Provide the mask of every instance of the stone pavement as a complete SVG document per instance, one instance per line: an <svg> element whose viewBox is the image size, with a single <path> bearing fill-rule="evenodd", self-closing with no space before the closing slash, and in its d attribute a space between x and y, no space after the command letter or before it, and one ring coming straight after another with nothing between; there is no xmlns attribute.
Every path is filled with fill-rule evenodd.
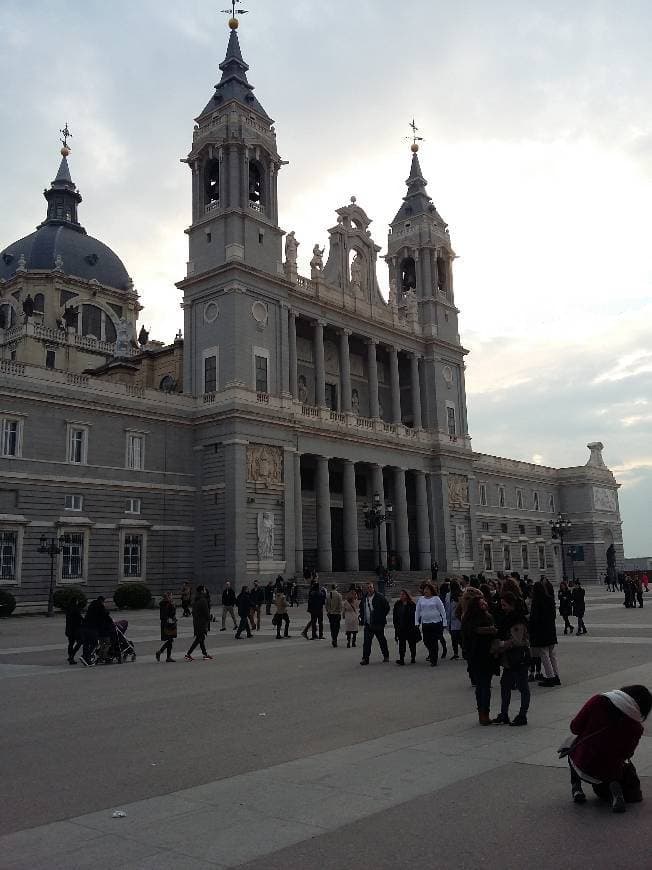
<svg viewBox="0 0 652 870"><path fill-rule="evenodd" d="M155 614L130 615L130 633L140 654L135 664L83 670L61 666L61 648L55 642L63 620L22 619L0 623L0 668L5 706L0 746L5 761L0 789L3 811L0 863L3 868L211 868L246 866L252 868L435 867L555 867L575 861L597 868L650 867L650 817L645 802L618 818L594 801L580 808L570 802L567 770L554 751L568 732L568 720L591 693L633 682L652 684L652 607L632 611L622 608L620 595L589 590L586 622L590 633L584 638L560 636L559 656L563 687L534 690L528 728L478 728L463 663L446 660L436 671L421 663L403 669L380 663L377 653L370 669L357 666L359 650L333 649L328 642L275 641L268 620L259 637L236 643L230 631L210 635L216 661L157 665L151 653L158 639ZM645 736L635 759L646 792L652 785L652 739ZM177 643L180 660L185 639Z"/></svg>

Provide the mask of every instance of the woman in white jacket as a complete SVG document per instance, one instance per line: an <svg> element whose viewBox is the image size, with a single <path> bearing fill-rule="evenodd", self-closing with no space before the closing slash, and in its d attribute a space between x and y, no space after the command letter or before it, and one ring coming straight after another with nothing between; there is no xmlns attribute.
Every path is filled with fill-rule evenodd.
<svg viewBox="0 0 652 870"><path fill-rule="evenodd" d="M415 616L415 625L421 628L424 644L429 652L430 666L435 667L438 663L439 640L443 637L444 629L447 625L446 611L440 598L435 594L435 590L432 584L426 583L424 587L423 594L417 601Z"/></svg>

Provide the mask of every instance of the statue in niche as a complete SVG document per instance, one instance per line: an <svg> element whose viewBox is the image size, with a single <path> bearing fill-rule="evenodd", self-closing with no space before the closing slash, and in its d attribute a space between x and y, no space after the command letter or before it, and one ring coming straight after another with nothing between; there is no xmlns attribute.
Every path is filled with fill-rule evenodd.
<svg viewBox="0 0 652 870"><path fill-rule="evenodd" d="M408 319L414 320L418 320L418 304L415 291L412 289L405 293L404 298L406 305Z"/></svg>
<svg viewBox="0 0 652 870"><path fill-rule="evenodd" d="M463 559L466 554L466 531L464 525L460 524L456 524L455 529L455 544L459 559Z"/></svg>
<svg viewBox="0 0 652 870"><path fill-rule="evenodd" d="M66 328L71 329L75 329L77 325L78 319L78 307L69 307L64 309L63 318L64 323Z"/></svg>
<svg viewBox="0 0 652 870"><path fill-rule="evenodd" d="M286 261L285 265L287 274L288 273L296 274L297 260L297 255L299 243L295 237L295 232L293 230L287 234L285 242L285 253Z"/></svg>
<svg viewBox="0 0 652 870"><path fill-rule="evenodd" d="M121 318L118 323L116 330L116 339L114 353L114 357L128 356L130 352L131 342L131 326L125 318Z"/></svg>
<svg viewBox="0 0 652 870"><path fill-rule="evenodd" d="M350 269L351 275L351 285L355 290L360 291L361 289L362 265L360 255L356 252L353 258Z"/></svg>
<svg viewBox="0 0 652 870"><path fill-rule="evenodd" d="M352 413L359 417L360 407L360 403L359 394L358 390L354 388L351 393L351 403Z"/></svg>
<svg viewBox="0 0 652 870"><path fill-rule="evenodd" d="M307 383L305 375L298 375L298 399L302 404L306 404L308 399L307 388Z"/></svg>
<svg viewBox="0 0 652 870"><path fill-rule="evenodd" d="M324 267L323 258L325 248L320 248L318 244L314 245L312 258L310 262L311 274L311 278L315 279L321 276Z"/></svg>
<svg viewBox="0 0 652 870"><path fill-rule="evenodd" d="M259 561L268 561L274 559L274 543L275 521L273 513L269 511L262 511L257 513L257 543L258 557Z"/></svg>
<svg viewBox="0 0 652 870"><path fill-rule="evenodd" d="M468 480L465 476L457 474L450 474L448 480L448 497L449 507L454 508L460 508L468 506L469 502Z"/></svg>

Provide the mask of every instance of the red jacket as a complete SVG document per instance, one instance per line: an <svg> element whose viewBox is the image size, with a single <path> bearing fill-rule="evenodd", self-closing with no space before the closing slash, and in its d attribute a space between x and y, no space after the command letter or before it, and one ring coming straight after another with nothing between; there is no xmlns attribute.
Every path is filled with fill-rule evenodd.
<svg viewBox="0 0 652 870"><path fill-rule="evenodd" d="M570 752L570 758L579 770L603 782L617 781L622 778L624 762L632 757L643 733L643 727L637 722L617 709L604 695L595 695L587 701L572 721L570 725L571 732L579 737L578 745Z"/></svg>

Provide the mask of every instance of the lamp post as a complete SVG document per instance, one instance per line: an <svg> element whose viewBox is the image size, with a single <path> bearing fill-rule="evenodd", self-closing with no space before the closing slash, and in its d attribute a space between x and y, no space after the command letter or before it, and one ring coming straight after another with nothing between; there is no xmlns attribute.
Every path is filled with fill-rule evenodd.
<svg viewBox="0 0 652 870"><path fill-rule="evenodd" d="M550 525L553 539L559 539L561 545L562 565L562 577L565 582L567 580L566 563L564 545L564 537L570 530L573 524L560 512L555 519L550 521Z"/></svg>
<svg viewBox="0 0 652 870"><path fill-rule="evenodd" d="M393 507L391 503L383 504L379 493L374 493L371 506L365 504L363 508L365 520L365 527L369 529L374 529L374 558L379 571L383 571L381 546L380 539L380 529L383 523L388 522L392 515ZM376 551L377 553L377 562L376 559Z"/></svg>
<svg viewBox="0 0 652 870"><path fill-rule="evenodd" d="M47 616L52 617L54 608L54 561L61 551L62 547L66 542L66 537L52 538L48 539L43 534L40 539L38 552L49 555L50 559L50 580Z"/></svg>

